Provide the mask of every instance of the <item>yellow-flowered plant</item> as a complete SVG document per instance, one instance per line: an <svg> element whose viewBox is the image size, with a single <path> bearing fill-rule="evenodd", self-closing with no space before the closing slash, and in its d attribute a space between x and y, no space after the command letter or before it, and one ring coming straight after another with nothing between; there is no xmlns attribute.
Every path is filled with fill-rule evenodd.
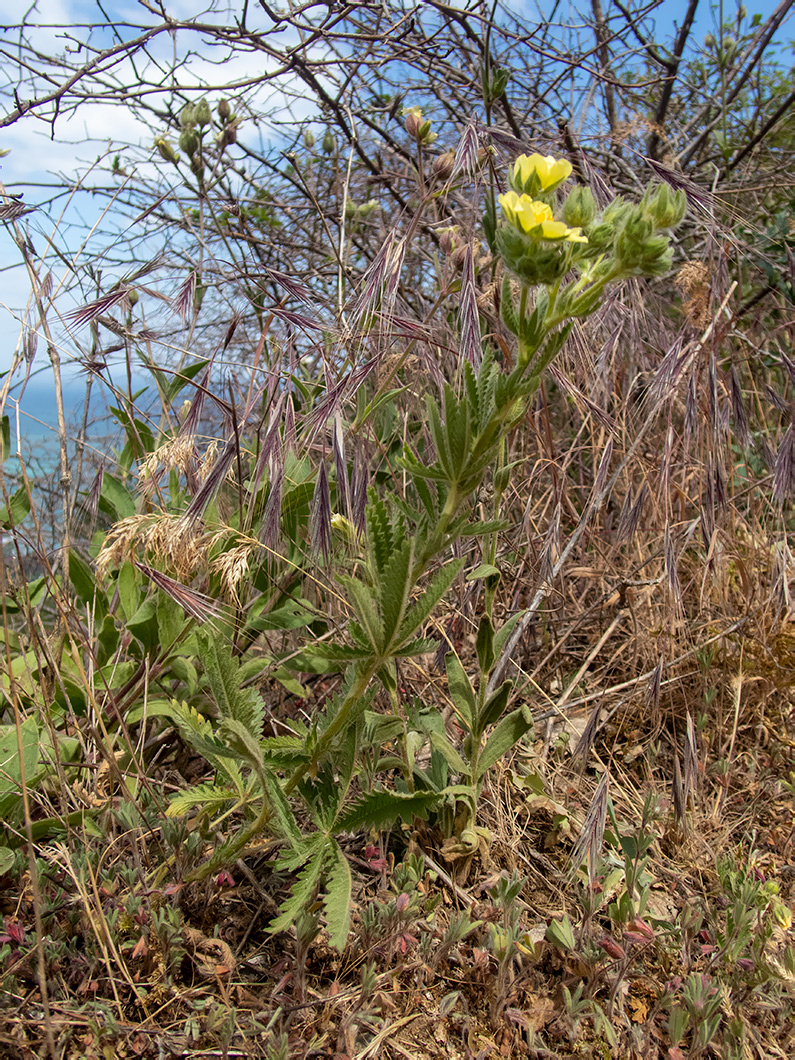
<svg viewBox="0 0 795 1060"><path fill-rule="evenodd" d="M511 168L509 178L512 189L519 195L537 196L541 192L551 192L571 176L573 166L566 159L556 159L552 156L543 156L537 153L519 156Z"/></svg>
<svg viewBox="0 0 795 1060"><path fill-rule="evenodd" d="M649 188L637 204L618 197L600 214L590 188L577 184L566 193L562 187L574 171L569 161L535 153L520 156L509 169L510 190L498 197L503 221L498 225L495 208L486 218L487 237L506 269L501 305L502 320L519 339L518 365L528 365L543 346L546 351L533 368L540 372L554 354L555 342L561 341L574 318L587 316L599 306L607 286L629 276L660 276L670 269L672 253L667 231L680 222L687 204L683 192L674 192L666 185ZM515 285L519 283L519 300L515 301Z"/></svg>
<svg viewBox="0 0 795 1060"><path fill-rule="evenodd" d="M504 215L509 222L523 232L535 238L554 241L565 240L571 242L588 243L587 237L583 236L579 227L570 228L562 221L555 220L550 206L546 203L532 199L527 193L519 195L514 191L510 191L498 197Z"/></svg>

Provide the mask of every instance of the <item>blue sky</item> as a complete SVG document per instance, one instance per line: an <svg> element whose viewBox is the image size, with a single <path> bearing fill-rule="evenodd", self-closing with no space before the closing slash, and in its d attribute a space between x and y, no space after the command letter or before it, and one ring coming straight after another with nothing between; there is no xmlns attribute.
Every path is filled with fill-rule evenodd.
<svg viewBox="0 0 795 1060"><path fill-rule="evenodd" d="M24 120L0 133L0 148L11 152L0 161L2 179L12 190L24 192L25 201L32 204L47 199L54 173L73 174L84 170L101 155L114 155L118 143L138 143L147 152L151 151L152 133L125 108L96 101L58 120L56 141L51 140L48 128L33 120ZM44 250L55 224L68 245L96 224L97 228L87 244L85 253L92 255L113 244L102 217L103 202L85 195L69 203L61 199L46 213L34 213L25 219L37 250ZM26 310L28 287L23 270L14 264L20 255L4 225L0 230L0 258L3 281L0 292L0 372L9 366ZM95 0L38 0L27 20L42 27L36 30L42 51L63 47L63 33L49 27L73 25L72 39L77 42L89 32L79 24L90 24L99 16ZM51 389L47 383L46 353L40 340L28 405L48 421L52 415ZM670 42L685 8L685 0L665 0L654 15L658 40ZM105 13L149 26L160 20L132 0L127 3L102 4ZM255 78L262 69L262 58L243 54L223 66L224 78ZM698 42L715 27L719 9L702 1L695 36ZM198 17L202 7L191 0L166 0L167 10L176 17ZM169 63L173 42L164 34L150 48L150 61ZM21 11L18 4L0 0L0 17L5 27L13 26ZM193 58L189 72L200 78L215 74L210 56ZM748 13L767 15L777 6L769 0L747 0ZM532 20L542 5L515 0L511 6ZM67 335L61 333L63 359L66 364L73 360L74 347ZM56 285L67 278L68 271L62 263L54 262L53 275ZM737 5L725 3L723 9L725 19L733 17ZM133 71L122 66L118 76L134 79ZM273 105L279 101L272 95L266 104ZM101 30L101 36L110 40L108 30ZM139 173L148 164L138 161ZM609 11L609 0L603 0L604 9ZM793 35L784 28L783 39ZM584 9L590 12L590 5L583 0ZM79 343L86 336L74 335ZM10 34L1 34L7 43Z"/></svg>

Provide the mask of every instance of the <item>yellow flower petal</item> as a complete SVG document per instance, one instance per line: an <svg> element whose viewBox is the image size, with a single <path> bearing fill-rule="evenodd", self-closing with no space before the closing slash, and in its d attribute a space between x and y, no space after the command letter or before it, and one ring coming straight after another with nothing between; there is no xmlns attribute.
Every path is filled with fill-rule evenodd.
<svg viewBox="0 0 795 1060"><path fill-rule="evenodd" d="M535 238L559 241L564 240L587 243L587 238L581 234L581 228L569 229L563 221L554 221L552 209L548 204L531 199L529 195L519 195L514 190L498 197L506 221L526 234L530 234Z"/></svg>
<svg viewBox="0 0 795 1060"><path fill-rule="evenodd" d="M534 173L541 190L546 190L566 180L571 174L573 166L565 159L556 159L552 156L542 156L536 152L530 155L522 155L514 162L513 175L515 183L525 186L530 182Z"/></svg>

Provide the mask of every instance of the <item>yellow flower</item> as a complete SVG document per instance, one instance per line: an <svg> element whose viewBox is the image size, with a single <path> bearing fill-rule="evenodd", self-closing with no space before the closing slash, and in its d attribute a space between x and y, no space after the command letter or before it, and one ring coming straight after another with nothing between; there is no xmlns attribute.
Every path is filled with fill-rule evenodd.
<svg viewBox="0 0 795 1060"><path fill-rule="evenodd" d="M512 187L519 193L536 193L540 191L549 191L567 179L572 173L572 165L565 159L556 159L552 156L542 156L536 152L528 156L523 154L517 158L511 171L510 180Z"/></svg>
<svg viewBox="0 0 795 1060"><path fill-rule="evenodd" d="M552 209L548 204L533 200L527 195L519 195L514 190L498 197L503 212L509 223L526 234L531 234L534 238L550 240L565 240L571 242L588 243L587 237L583 236L580 228L568 228L564 222L554 220Z"/></svg>

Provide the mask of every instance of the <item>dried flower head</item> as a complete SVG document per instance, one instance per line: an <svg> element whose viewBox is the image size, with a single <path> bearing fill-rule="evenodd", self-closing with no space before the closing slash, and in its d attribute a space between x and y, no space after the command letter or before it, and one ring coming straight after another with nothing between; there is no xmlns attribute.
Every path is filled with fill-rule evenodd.
<svg viewBox="0 0 795 1060"><path fill-rule="evenodd" d="M115 524L107 534L105 542L96 559L97 571L102 578L108 571L119 567L127 560L138 559L148 554L152 560L168 568L179 577L191 577L202 563L206 561L207 539L198 526L186 522L179 514L159 511L129 517Z"/></svg>
<svg viewBox="0 0 795 1060"><path fill-rule="evenodd" d="M210 566L211 571L219 576L224 590L236 603L240 604L239 588L249 573L250 566L249 562L252 554L261 548L260 543L254 540L246 540L245 542L225 551L213 560Z"/></svg>
<svg viewBox="0 0 795 1060"><path fill-rule="evenodd" d="M703 261L692 260L684 263L675 278L675 284L683 294L684 300L683 307L688 320L694 327L701 328L706 327L710 319L709 297L711 276L709 266Z"/></svg>
<svg viewBox="0 0 795 1060"><path fill-rule="evenodd" d="M180 435L168 440L150 454L140 465L138 475L140 484L144 487L149 486L159 468L165 473L175 470L181 475L186 475L195 456L195 447L191 436Z"/></svg>

